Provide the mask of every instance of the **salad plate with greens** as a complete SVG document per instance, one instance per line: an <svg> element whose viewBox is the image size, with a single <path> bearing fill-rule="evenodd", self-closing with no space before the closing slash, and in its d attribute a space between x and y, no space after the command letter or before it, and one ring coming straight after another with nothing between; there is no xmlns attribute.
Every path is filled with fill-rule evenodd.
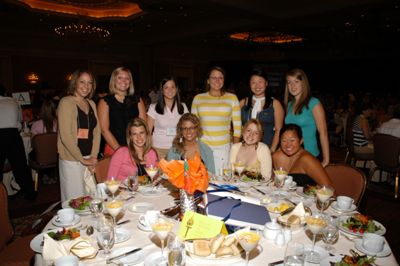
<svg viewBox="0 0 400 266"><path fill-rule="evenodd" d="M352 235L361 236L366 232L372 233L380 235L384 235L386 232L386 228L380 223L363 214L358 213L350 216L341 216L340 219L340 227L338 228L344 232Z"/></svg>
<svg viewBox="0 0 400 266"><path fill-rule="evenodd" d="M73 208L77 214L81 214L90 213L90 204L92 200L92 197L90 196L82 196L84 197L80 197L73 199L65 201L62 204L62 208Z"/></svg>

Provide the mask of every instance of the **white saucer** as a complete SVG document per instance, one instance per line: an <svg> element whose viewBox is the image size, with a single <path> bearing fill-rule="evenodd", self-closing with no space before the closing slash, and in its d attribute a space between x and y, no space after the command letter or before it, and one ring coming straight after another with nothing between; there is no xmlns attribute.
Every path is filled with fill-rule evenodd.
<svg viewBox="0 0 400 266"><path fill-rule="evenodd" d="M352 204L352 206L348 209L344 209L340 208L337 204L337 201L334 201L331 205L331 207L335 210L339 212L345 213L348 212L352 212L356 210L357 208L358 207L354 204Z"/></svg>
<svg viewBox="0 0 400 266"><path fill-rule="evenodd" d="M159 264L157 263L158 261L161 257L161 252L159 251L157 251L152 253L147 256L146 257L144 261L144 266L167 266L167 259L165 264Z"/></svg>
<svg viewBox="0 0 400 266"><path fill-rule="evenodd" d="M147 187L139 187L139 191L143 196L152 197L157 197L162 196L168 194L168 189L162 187L154 188L151 186Z"/></svg>
<svg viewBox="0 0 400 266"><path fill-rule="evenodd" d="M319 246L315 245L314 250L314 252L318 253L320 257L321 262L322 261L328 257L329 257L329 253L323 248ZM306 245L304 245L304 252L306 253L312 251L312 245L308 244ZM307 261L307 255L305 258L305 261Z"/></svg>
<svg viewBox="0 0 400 266"><path fill-rule="evenodd" d="M130 240L131 235L130 231L126 229L122 228L117 228L116 227L115 244L118 244L127 241L129 238Z"/></svg>
<svg viewBox="0 0 400 266"><path fill-rule="evenodd" d="M129 211L136 213L144 213L149 210L153 210L155 208L154 204L147 202L138 202L133 204L128 207Z"/></svg>
<svg viewBox="0 0 400 266"><path fill-rule="evenodd" d="M356 249L362 252L367 255L371 256L384 257L388 256L391 254L391 250L389 246L385 243L382 251L377 253L376 252L372 252L365 249L362 245L362 239L356 239L354 240Z"/></svg>
<svg viewBox="0 0 400 266"><path fill-rule="evenodd" d="M138 229L139 229L146 232L152 232L152 228L151 227L147 227L142 224L139 222L137 224Z"/></svg>
<svg viewBox="0 0 400 266"><path fill-rule="evenodd" d="M143 262L145 258L143 250L141 250L139 251L134 253L126 256L120 259L115 261L116 262L118 262L123 265L135 265L140 263ZM134 247L122 247L117 249L113 249L112 253L111 253L110 257L113 257L122 254L131 250L135 249L136 247L132 246Z"/></svg>
<svg viewBox="0 0 400 266"><path fill-rule="evenodd" d="M74 217L73 221L69 223L62 223L59 221L58 220L58 215L55 216L52 220L52 224L58 227L66 227L75 225L80 222L81 219L79 215L75 214Z"/></svg>

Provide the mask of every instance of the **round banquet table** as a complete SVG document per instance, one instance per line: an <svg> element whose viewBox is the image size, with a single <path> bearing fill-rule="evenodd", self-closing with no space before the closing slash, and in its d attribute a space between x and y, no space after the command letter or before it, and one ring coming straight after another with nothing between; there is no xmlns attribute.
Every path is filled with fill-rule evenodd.
<svg viewBox="0 0 400 266"><path fill-rule="evenodd" d="M140 230L137 226L140 213L135 213L128 210L130 205L140 202L152 202L157 210L161 210L173 206L173 197L169 194L156 197L143 196L140 192L136 192L134 198L127 201L125 205L125 211L123 216L119 221L130 219L129 223L119 226L129 230L132 234L130 239L125 242L114 245L113 249L125 247L142 247L146 258L150 253L160 252L160 248L153 243L151 239L151 232L145 232ZM263 237L259 242L262 252L253 252L250 256L250 265L256 265L264 266L270 263L282 260L284 259L285 246L279 247L275 245L272 241L268 240ZM339 239L333 246L336 250L335 255L344 254L350 255L350 248L361 254L363 254L355 248L353 241L345 237L340 233ZM219 265L217 266L226 265L222 262L217 260L213 261L196 260L186 255L186 266L199 265ZM300 242L306 245L312 245L312 240L307 235L305 230L292 233L292 241ZM378 265L393 266L398 264L392 252L389 256L376 258L375 264ZM88 260L84 260L84 265L106 265L105 260L98 258ZM95 219L90 215L83 215L81 218L81 224L86 225L95 223ZM42 255L37 252L35 260L35 265L43 265ZM309 205L313 212L317 211L314 203L309 201L305 200L305 205ZM251 189L248 191L251 196L261 198L261 194ZM330 207L324 212L334 215L341 215ZM50 221L44 229L44 231L57 228ZM329 265L330 258L326 258L321 265ZM178 231L179 223L177 221L173 230L175 233ZM315 243L317 247L325 244L321 240ZM291 195L297 197L299 193L291 192ZM264 190L271 189L257 186L257 188ZM95 241L95 234L90 237ZM81 233L84 237L85 233L83 229ZM315 265L306 262L306 265ZM143 262L137 265L144 265Z"/></svg>

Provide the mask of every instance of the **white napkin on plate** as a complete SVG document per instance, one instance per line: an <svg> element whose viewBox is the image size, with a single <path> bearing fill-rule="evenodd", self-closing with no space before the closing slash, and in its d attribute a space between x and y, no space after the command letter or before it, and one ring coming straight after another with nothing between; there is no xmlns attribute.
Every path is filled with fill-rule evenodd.
<svg viewBox="0 0 400 266"><path fill-rule="evenodd" d="M279 220L283 222L287 222L287 219L292 215L297 215L301 220L302 225L305 221L305 217L306 213L303 203L304 202L300 202L293 210L293 211L280 217L279 216Z"/></svg>
<svg viewBox="0 0 400 266"><path fill-rule="evenodd" d="M56 241L46 234L44 234L43 256L44 266L52 265L56 259L62 256L69 255L74 255L80 259L92 258L95 257L98 251L98 248L92 245L89 239L85 238L79 237L73 240L68 240Z"/></svg>

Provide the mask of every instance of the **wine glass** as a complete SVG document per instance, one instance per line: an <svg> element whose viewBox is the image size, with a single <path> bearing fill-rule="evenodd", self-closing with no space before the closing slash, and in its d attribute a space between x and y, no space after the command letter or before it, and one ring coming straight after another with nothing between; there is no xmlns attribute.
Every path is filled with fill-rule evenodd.
<svg viewBox="0 0 400 266"><path fill-rule="evenodd" d="M111 216L113 217L113 222L115 226L116 224L116 218L120 212L123 206L123 201L121 200L115 200L115 199L111 201L105 203L106 208Z"/></svg>
<svg viewBox="0 0 400 266"><path fill-rule="evenodd" d="M246 258L246 266L248 265L249 261L249 257L250 251L251 251L255 248L256 248L260 239L260 232L256 231L240 231L238 235L238 239L240 244L245 251L246 255L245 260Z"/></svg>
<svg viewBox="0 0 400 266"><path fill-rule="evenodd" d="M339 220L337 217L331 216L326 218L327 224L327 225L323 230L323 241L326 245L324 247L327 251L333 253L337 250L331 245L334 244L337 240L339 236Z"/></svg>
<svg viewBox="0 0 400 266"><path fill-rule="evenodd" d="M168 255L168 266L184 266L185 264L185 244L178 238L180 237L175 237L173 240L168 243L168 250L169 248Z"/></svg>
<svg viewBox="0 0 400 266"><path fill-rule="evenodd" d="M312 250L307 252L306 255L306 260L312 263L320 263L321 258L319 253L314 251L315 246L316 236L319 233L325 228L327 224L325 215L320 214L315 214L317 215L309 216L306 218L306 222L309 230L312 232L313 236L313 241Z"/></svg>
<svg viewBox="0 0 400 266"><path fill-rule="evenodd" d="M173 221L165 217L161 216L151 222L151 226L152 230L160 240L161 244L161 258L160 258L156 261L156 265L164 265L168 262L164 256L164 250L165 240L168 236L174 225Z"/></svg>
<svg viewBox="0 0 400 266"><path fill-rule="evenodd" d="M111 178L105 181L105 183L109 191L111 192L113 200L115 198L115 194L119 188L121 181L112 177Z"/></svg>
<svg viewBox="0 0 400 266"><path fill-rule="evenodd" d="M334 189L330 187L326 186L321 186L317 188L316 193L316 197L317 203L316 201L317 209L318 207L322 214L324 210L327 209L329 202L332 197L334 193Z"/></svg>
<svg viewBox="0 0 400 266"><path fill-rule="evenodd" d="M97 240L98 244L103 250L102 254L99 256L107 258L110 253L111 250L114 245L115 241L115 232L114 228L113 223L109 222L106 218L102 217L99 221L98 223L98 227Z"/></svg>
<svg viewBox="0 0 400 266"><path fill-rule="evenodd" d="M223 172L222 170L223 178L224 180L229 182L232 178L233 176L233 172L232 174L231 168L229 164L224 164L223 167Z"/></svg>
<svg viewBox="0 0 400 266"><path fill-rule="evenodd" d="M284 259L284 265L287 266L300 266L304 265L304 245L300 243L292 241L288 242L288 243L286 247Z"/></svg>
<svg viewBox="0 0 400 266"><path fill-rule="evenodd" d="M235 169L238 174L238 175L240 179L241 175L245 168L245 166L242 162L238 161L239 162L234 163L234 167Z"/></svg>
<svg viewBox="0 0 400 266"><path fill-rule="evenodd" d="M89 208L95 218L98 218L99 214L102 213L103 209L103 202L101 198L100 197L97 192L94 192L91 197L92 197L92 199L90 203Z"/></svg>
<svg viewBox="0 0 400 266"><path fill-rule="evenodd" d="M139 180L137 175L135 174L136 175L131 175L127 177L127 186L130 191L136 191L138 188L139 184Z"/></svg>

